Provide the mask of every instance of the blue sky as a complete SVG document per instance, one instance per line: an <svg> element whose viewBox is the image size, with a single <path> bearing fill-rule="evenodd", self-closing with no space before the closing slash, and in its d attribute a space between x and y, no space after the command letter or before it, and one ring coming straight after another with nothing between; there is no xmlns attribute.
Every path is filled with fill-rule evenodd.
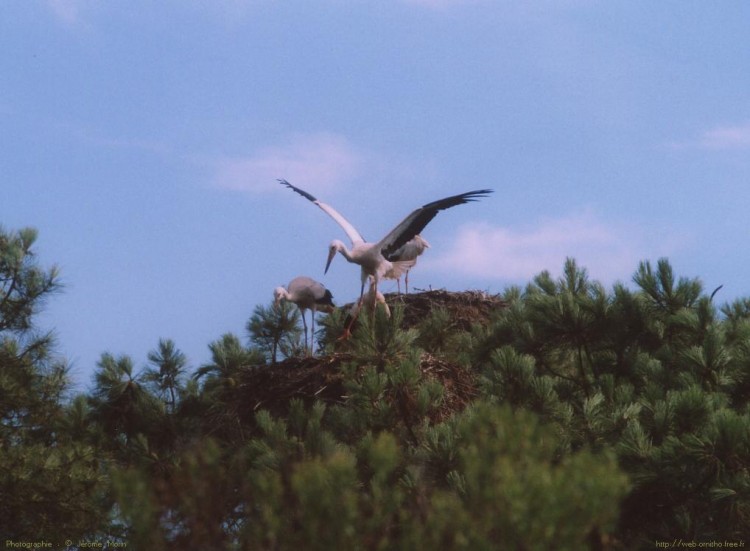
<svg viewBox="0 0 750 551"><path fill-rule="evenodd" d="M34 225L41 233L36 248L43 265L59 264L66 290L49 301L39 326L54 329L79 385L87 386L100 353L129 354L140 367L160 338L173 338L195 368L209 358L207 344L229 331L241 335L254 306L271 302L273 288L303 273L326 283L340 305L356 298L360 271L339 256L326 276L322 275L329 241L346 236L323 212L275 182L282 177L337 207L368 239L377 240L416 206L447 195L489 187L497 191L492 197L441 213L423 233L432 245L410 277L412 287L501 291L510 284L523 284L544 268L559 275L565 256L573 256L601 282L629 281L640 260L668 257L679 275L701 278L709 291L722 283L721 302L749 295L748 211L750 195L750 3L744 2L661 1L325 0L288 1L254 0L96 2L92 0L4 2L0 10L0 221L7 230Z"/></svg>

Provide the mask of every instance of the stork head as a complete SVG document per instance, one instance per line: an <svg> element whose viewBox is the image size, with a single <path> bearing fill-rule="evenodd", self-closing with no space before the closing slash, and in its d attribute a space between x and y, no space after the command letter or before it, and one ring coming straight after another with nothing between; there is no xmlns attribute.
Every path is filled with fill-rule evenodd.
<svg viewBox="0 0 750 551"><path fill-rule="evenodd" d="M345 246L341 241L337 240L333 240L329 246L329 251L324 273L327 273L331 263L337 252L340 252Z"/></svg>
<svg viewBox="0 0 750 551"><path fill-rule="evenodd" d="M430 244L423 238L422 239L421 235L417 234L416 236L415 234L414 241L423 249L430 248Z"/></svg>
<svg viewBox="0 0 750 551"><path fill-rule="evenodd" d="M287 298L288 293L287 292L285 288L280 286L280 287L275 288L274 293L274 306L278 306L281 301Z"/></svg>

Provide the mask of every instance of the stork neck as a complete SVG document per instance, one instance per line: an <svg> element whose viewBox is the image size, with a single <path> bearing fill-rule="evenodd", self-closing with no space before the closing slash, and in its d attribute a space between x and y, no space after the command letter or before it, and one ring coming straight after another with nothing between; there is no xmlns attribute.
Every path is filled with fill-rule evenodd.
<svg viewBox="0 0 750 551"><path fill-rule="evenodd" d="M353 260L352 252L346 247L346 245L341 242L337 244L337 249L342 256L344 256L347 261L352 262Z"/></svg>

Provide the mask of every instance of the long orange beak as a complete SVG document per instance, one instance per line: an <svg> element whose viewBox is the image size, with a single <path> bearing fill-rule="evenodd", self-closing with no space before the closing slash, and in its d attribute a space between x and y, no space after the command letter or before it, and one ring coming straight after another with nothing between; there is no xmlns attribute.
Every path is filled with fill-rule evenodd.
<svg viewBox="0 0 750 551"><path fill-rule="evenodd" d="M325 269L323 274L326 274L336 253L336 249L331 249L328 256Z"/></svg>

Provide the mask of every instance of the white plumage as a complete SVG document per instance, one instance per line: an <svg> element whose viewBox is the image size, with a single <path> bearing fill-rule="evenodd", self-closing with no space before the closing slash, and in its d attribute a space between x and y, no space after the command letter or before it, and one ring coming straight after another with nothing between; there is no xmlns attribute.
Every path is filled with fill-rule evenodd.
<svg viewBox="0 0 750 551"><path fill-rule="evenodd" d="M398 250L395 255L403 261L413 261L413 264L404 270L405 286L405 290L408 295L408 285L409 271L416 263L417 258L431 245L427 241L418 234ZM397 277L398 291L400 293L400 277ZM388 274L385 275L388 279Z"/></svg>
<svg viewBox="0 0 750 551"><path fill-rule="evenodd" d="M378 305L382 305L388 318L391 314L390 309L386 301L385 296L381 292L371 285L367 292L364 296L362 301L355 303L350 310L350 316L356 318L363 307L374 312Z"/></svg>
<svg viewBox="0 0 750 551"><path fill-rule="evenodd" d="M344 332L341 338L345 339L349 337L353 324L363 309L369 310L372 314L374 320L375 310L381 304L387 317L390 318L391 314L390 309L383 294L372 285L372 277L371 284L363 299L353 304L348 313L348 318L345 322L345 327Z"/></svg>
<svg viewBox="0 0 750 551"><path fill-rule="evenodd" d="M354 226L332 207L299 188L295 187L285 180L279 182L314 203L338 223L350 239L353 248L348 249L343 242L337 240L331 241L325 272L327 272L335 255L339 253L352 263L358 264L361 268L361 282L360 303L363 299L365 283L371 276L375 294L379 280L383 278L398 278L416 263L416 257L409 259L398 256L409 242L413 240L440 211L473 201L492 193L490 189L472 191L434 201L414 210L378 242L366 242ZM373 210L384 210L377 207Z"/></svg>

